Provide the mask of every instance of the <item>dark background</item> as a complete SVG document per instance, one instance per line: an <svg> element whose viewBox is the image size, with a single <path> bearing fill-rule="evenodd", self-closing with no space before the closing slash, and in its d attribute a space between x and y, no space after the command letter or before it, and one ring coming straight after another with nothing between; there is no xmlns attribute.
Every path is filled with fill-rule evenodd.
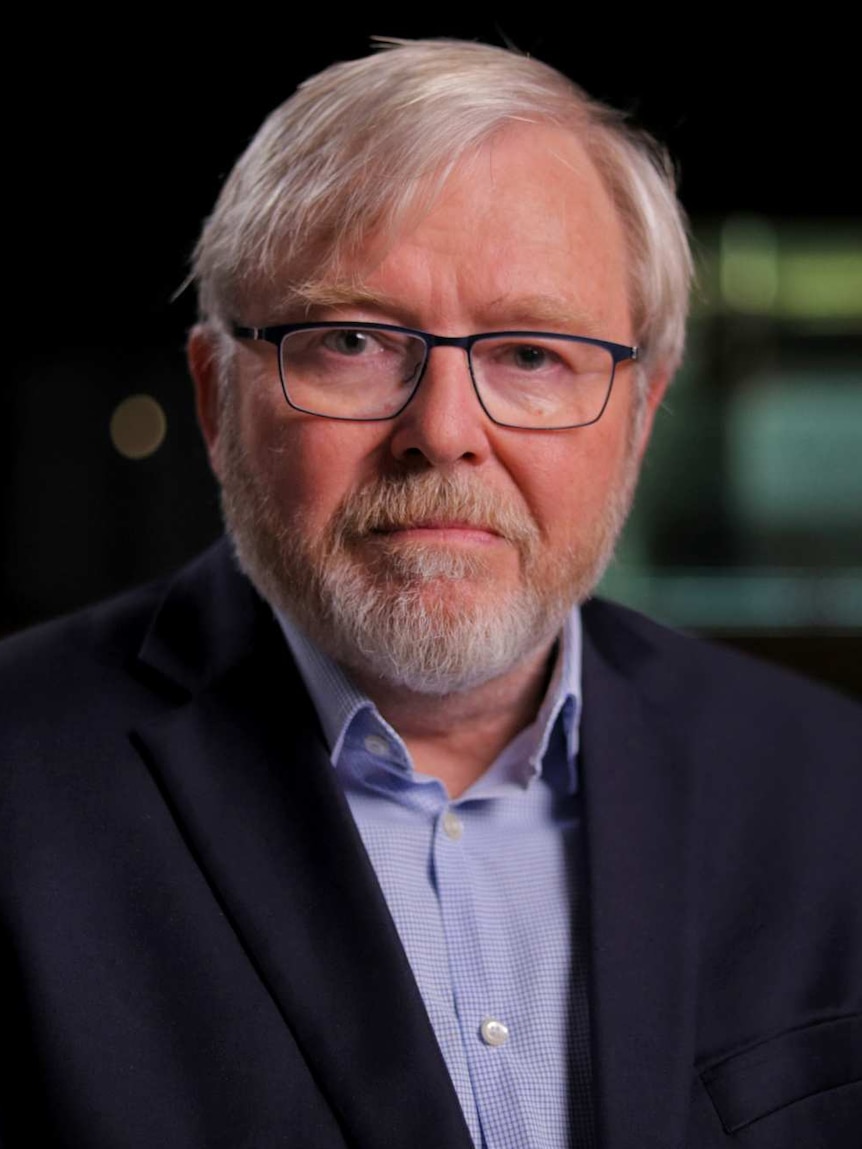
<svg viewBox="0 0 862 1149"><path fill-rule="evenodd" d="M7 286L0 533L6 545L0 589L0 634L86 603L172 569L207 543L219 530L217 502L197 433L182 359L185 333L195 314L190 292L173 299L185 276L189 253L226 173L267 112L286 97L300 79L332 61L365 54L371 35L452 36L513 45L557 66L593 94L625 109L667 143L680 164L682 200L695 223L742 211L791 220L844 220L860 216L857 75L849 38L831 29L751 28L736 17L659 27L648 17L544 15L532 4L528 15L480 19L361 16L338 18L329 12L263 18L257 10L233 12L229 27L131 12L89 23L81 15L45 22L25 15L7 45L7 66L15 75L5 138L10 203L4 264ZM123 397L143 391L155 397L168 415L165 444L149 458L134 462L116 453L106 430L112 413Z"/></svg>

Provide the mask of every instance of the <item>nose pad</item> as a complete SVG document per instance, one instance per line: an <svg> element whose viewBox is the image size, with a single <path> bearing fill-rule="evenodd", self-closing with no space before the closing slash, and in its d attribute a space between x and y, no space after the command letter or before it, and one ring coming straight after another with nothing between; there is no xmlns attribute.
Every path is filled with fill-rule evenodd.
<svg viewBox="0 0 862 1149"><path fill-rule="evenodd" d="M416 387L423 369L423 359L418 359L409 373L402 382L406 387Z"/></svg>

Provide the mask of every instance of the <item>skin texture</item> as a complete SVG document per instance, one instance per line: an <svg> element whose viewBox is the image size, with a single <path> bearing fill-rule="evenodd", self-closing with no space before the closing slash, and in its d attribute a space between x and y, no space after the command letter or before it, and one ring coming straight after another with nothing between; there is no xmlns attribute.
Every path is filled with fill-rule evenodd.
<svg viewBox="0 0 862 1149"><path fill-rule="evenodd" d="M637 411L633 365L619 367L609 405L597 424L564 431L529 431L497 427L483 412L472 389L465 354L457 348L435 348L415 398L398 418L384 422L341 422L293 412L280 391L275 347L243 340L238 347L231 400L220 405L210 337L201 327L192 334L189 351L201 422L214 470L237 508L250 501L285 541L269 565L285 568L261 588L289 606L295 553L325 537L354 492L413 476L449 477L461 490L482 489L481 507L500 504L531 529L530 546L520 545L489 523L468 521L451 507L417 522L387 524L351 540L344 561L364 578L393 591L407 582L436 617L457 618L476 610L505 624L507 611L517 611L526 584L547 609L506 667L434 694L405 685L319 631L313 636L341 660L405 739L419 768L442 778L455 796L480 775L510 738L533 718L546 683L551 652L565 608L587 595L606 560L622 522L666 378L661 372L649 380L642 410ZM351 269L354 288L311 318L381 321L452 335L506 328L559 331L633 343L623 226L595 168L577 138L548 125L509 127L458 167L432 209ZM448 562L469 572L458 577L410 577L422 554L445 570ZM238 320L258 325L295 318L270 314L260 302Z"/></svg>

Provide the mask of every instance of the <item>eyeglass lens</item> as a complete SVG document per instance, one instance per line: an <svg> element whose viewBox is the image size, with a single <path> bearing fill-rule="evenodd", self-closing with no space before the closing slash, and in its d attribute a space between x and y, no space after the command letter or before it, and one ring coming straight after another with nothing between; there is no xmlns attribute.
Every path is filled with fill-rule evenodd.
<svg viewBox="0 0 862 1149"><path fill-rule="evenodd" d="M302 329L286 335L281 344L281 366L285 389L292 405L311 413L345 419L384 419L397 413L408 403L420 380L427 353L426 342L418 336L385 329L344 327ZM548 428L592 423L603 411L613 377L614 361L609 349L591 343L532 334L528 336L492 335L478 339L471 348L470 364L474 385L487 414L498 423L523 428Z"/></svg>

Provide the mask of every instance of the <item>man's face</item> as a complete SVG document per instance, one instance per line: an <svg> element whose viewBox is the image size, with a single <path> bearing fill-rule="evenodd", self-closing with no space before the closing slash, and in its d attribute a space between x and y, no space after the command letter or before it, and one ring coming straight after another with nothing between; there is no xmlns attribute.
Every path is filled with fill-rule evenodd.
<svg viewBox="0 0 862 1149"><path fill-rule="evenodd" d="M509 670L551 644L567 609L590 592L606 563L628 507L641 453L662 387L652 386L638 420L634 366L619 366L611 399L599 422L561 432L498 427L485 415L472 388L465 352L457 348L433 348L420 388L407 408L391 422L349 422L302 414L288 407L280 389L274 346L243 342L238 348L231 397L218 412L211 378L191 349L204 428L222 489L227 519L243 563L261 591L359 676L425 692L463 690ZM374 244L344 279L358 285L355 296L302 318L377 321L452 335L507 329L546 330L633 343L624 237L618 215L584 149L570 134L548 127L511 127L458 167L430 212L410 224L389 245ZM296 315L237 316L244 323L291 321Z"/></svg>

